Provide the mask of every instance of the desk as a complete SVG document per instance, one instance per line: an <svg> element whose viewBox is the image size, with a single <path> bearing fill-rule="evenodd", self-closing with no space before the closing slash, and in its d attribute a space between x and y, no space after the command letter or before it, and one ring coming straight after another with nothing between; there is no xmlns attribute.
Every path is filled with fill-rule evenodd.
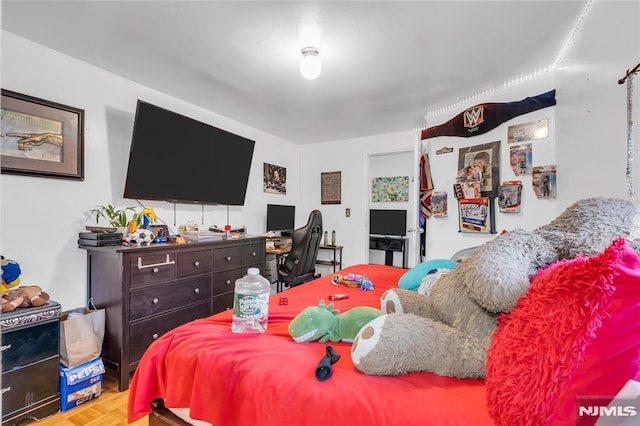
<svg viewBox="0 0 640 426"><path fill-rule="evenodd" d="M342 256L343 246L331 245L320 245L318 250L329 250L333 252L333 260L322 260L320 259L315 262L319 265L332 266L334 274L337 270L342 268ZM337 255L339 255L339 262L337 259Z"/></svg>
<svg viewBox="0 0 640 426"><path fill-rule="evenodd" d="M264 277L268 279L271 284L278 282L278 272L277 268L279 262L286 258L280 256L287 254L291 251L291 246L286 245L273 249L269 249L265 250L266 256L266 265L265 270Z"/></svg>
<svg viewBox="0 0 640 426"><path fill-rule="evenodd" d="M385 251L385 265L393 266L393 256L394 252L402 252L402 267L407 269L406 242L408 241L407 237L391 237L370 235L370 250L381 250Z"/></svg>

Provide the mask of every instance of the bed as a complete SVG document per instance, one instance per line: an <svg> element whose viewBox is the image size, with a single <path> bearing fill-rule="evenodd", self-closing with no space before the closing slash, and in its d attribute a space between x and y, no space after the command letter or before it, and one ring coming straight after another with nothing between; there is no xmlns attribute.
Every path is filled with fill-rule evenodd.
<svg viewBox="0 0 640 426"><path fill-rule="evenodd" d="M354 265L339 272L367 275L376 287L371 292L332 284L328 275L272 296L270 300L268 331L264 334L231 334L231 310L183 325L164 335L149 347L136 370L130 389L128 418L130 423L152 413L152 402L160 399L175 413L188 415L191 423L198 424L202 421L215 425L296 425L309 424L338 425L467 425L471 422L477 426L493 424L488 413L484 380L448 378L429 373L416 373L391 377L368 376L358 371L350 359L350 343L331 343L332 348L342 356L333 366L333 374L327 381L318 381L314 374L319 362L326 353L326 343L295 343L289 335L287 329L289 322L305 307L317 305L320 299L327 301L329 296L336 293L347 293L349 298L332 302L342 312L356 306L371 306L379 308L381 293L396 286L405 269L381 265ZM281 297L286 298L287 304L280 304Z"/></svg>
<svg viewBox="0 0 640 426"><path fill-rule="evenodd" d="M158 424L269 425L475 425L594 425L603 412L606 420L629 420L636 425L640 414L640 386L633 398L614 398L619 391L640 380L640 257L624 239L617 239L603 252L592 256L560 261L540 270L531 280L530 288L510 313L501 315L487 354L487 379L456 379L423 372L387 377L365 375L356 369L351 360L349 343L331 343L332 348L342 356L333 366L333 375L326 381L316 380L315 369L327 352L325 343L295 343L288 333L288 323L307 306L314 306L334 293L347 293L349 298L334 302L341 312L357 306L379 307L381 293L397 285L407 270L383 265L355 265L339 272L367 275L376 287L371 291L332 285L328 275L271 297L268 332L264 334L240 335L231 333L231 312L227 311L183 325L164 335L150 346L141 360L131 384L128 415L130 423L152 413L152 404L159 401L190 423L153 421L150 415L150 426ZM607 419L607 417L633 415L632 419ZM280 297L286 298L287 304L280 304Z"/></svg>

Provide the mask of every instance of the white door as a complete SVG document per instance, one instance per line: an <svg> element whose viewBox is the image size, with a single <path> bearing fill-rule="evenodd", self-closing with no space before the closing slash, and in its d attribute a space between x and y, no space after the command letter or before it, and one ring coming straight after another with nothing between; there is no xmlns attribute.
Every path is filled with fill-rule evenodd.
<svg viewBox="0 0 640 426"><path fill-rule="evenodd" d="M418 160L413 150L369 154L368 175L370 192L368 206L369 210L402 210L406 212L405 236L403 240L404 246L405 266L410 267L415 266L419 261L418 204L418 194L419 186L416 174L418 170ZM368 249L368 257L369 263L378 264L384 264L389 261L387 250ZM403 267L403 252L393 252L393 266ZM368 223L368 228L371 232L371 223Z"/></svg>

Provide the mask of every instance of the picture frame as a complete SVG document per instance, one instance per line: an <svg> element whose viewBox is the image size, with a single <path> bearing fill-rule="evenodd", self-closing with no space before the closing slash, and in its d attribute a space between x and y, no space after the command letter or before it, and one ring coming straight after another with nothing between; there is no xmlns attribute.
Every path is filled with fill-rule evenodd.
<svg viewBox="0 0 640 426"><path fill-rule="evenodd" d="M376 177L372 178L371 202L409 202L409 176L394 176L392 177Z"/></svg>
<svg viewBox="0 0 640 426"><path fill-rule="evenodd" d="M1 94L0 145L1 173L18 175L77 180L84 180L84 110L8 90L2 89Z"/></svg>
<svg viewBox="0 0 640 426"><path fill-rule="evenodd" d="M336 171L334 172L321 172L321 204L341 204L341 171Z"/></svg>
<svg viewBox="0 0 640 426"><path fill-rule="evenodd" d="M479 166L480 170L480 191L481 197L497 197L500 180L500 141L493 142L467 147L459 148L458 171L458 177L467 169L468 170L475 166Z"/></svg>
<svg viewBox="0 0 640 426"><path fill-rule="evenodd" d="M263 192L286 195L286 187L287 179L286 168L281 166L276 165L264 162L263 165Z"/></svg>

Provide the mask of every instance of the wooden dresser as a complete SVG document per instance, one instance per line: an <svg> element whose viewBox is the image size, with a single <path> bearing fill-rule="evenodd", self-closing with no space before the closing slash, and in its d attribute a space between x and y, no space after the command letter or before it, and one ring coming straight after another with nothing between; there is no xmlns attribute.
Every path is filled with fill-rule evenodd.
<svg viewBox="0 0 640 426"><path fill-rule="evenodd" d="M118 371L119 391L128 390L130 373L135 370L144 352L153 341L168 331L184 323L232 308L235 281L246 274L248 267L258 267L262 274L265 268L265 237L246 237L232 240L181 244L152 244L148 246L80 247L87 250L88 284L88 295L98 308L106 308L106 322L105 337L102 355L105 365Z"/></svg>
<svg viewBox="0 0 640 426"><path fill-rule="evenodd" d="M19 308L12 312L0 314L0 323L2 346L2 425L16 425L49 416L59 411L60 407L59 378L59 321L61 313L61 305L50 300L41 307Z"/></svg>

